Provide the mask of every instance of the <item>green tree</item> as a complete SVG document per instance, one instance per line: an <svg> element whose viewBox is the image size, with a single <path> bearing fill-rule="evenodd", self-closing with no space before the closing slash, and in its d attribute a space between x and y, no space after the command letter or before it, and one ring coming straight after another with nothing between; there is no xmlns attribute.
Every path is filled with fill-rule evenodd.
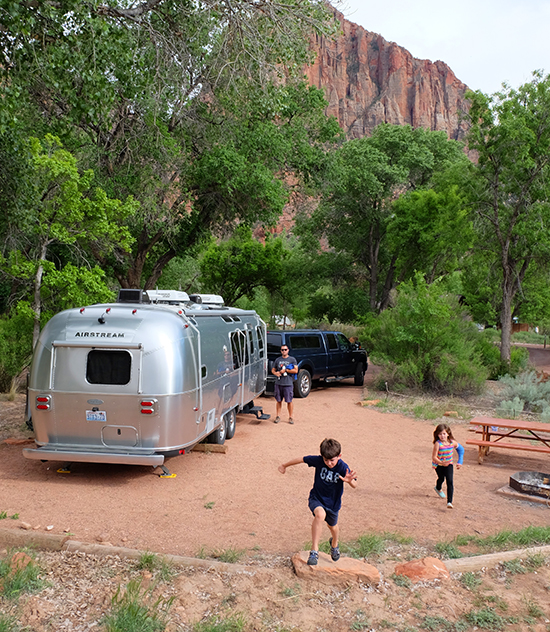
<svg viewBox="0 0 550 632"><path fill-rule="evenodd" d="M455 229L467 220L461 209L461 198L451 184L435 195L424 191L433 181L435 175L467 160L459 144L448 140L445 133L384 124L377 127L371 137L346 142L334 154L329 169L322 200L311 221L302 223L302 233L308 230L319 236L324 236L335 253L347 255L349 262L347 268L348 282L358 287L368 287L369 309L374 312L385 309L389 304L391 293L398 283L412 276L417 266L432 278L450 265L457 257L460 248L443 240L457 241L446 225L449 220ZM394 202L399 196L412 191L418 191L398 204ZM436 238L441 242L436 246L428 242Z"/></svg>
<svg viewBox="0 0 550 632"><path fill-rule="evenodd" d="M212 231L221 233L236 222L274 221L288 195L277 175L312 169L315 156L305 145L321 145L336 129L322 118L323 103L321 92L300 86L300 68L311 58L308 45L310 33L330 34L334 30L325 5L312 0L219 3L211 0L197 4L181 0L155 0L132 6L125 2L63 2L4 3L0 7L0 70L4 77L0 126L20 124L34 130L45 128L58 134L83 165L92 167L100 185L111 198L126 199L131 193L141 205L128 224L135 239L131 248L120 247L111 256L91 245L94 258L125 287L154 287L167 263L179 253L190 249ZM287 75L287 84L277 80Z"/></svg>
<svg viewBox="0 0 550 632"><path fill-rule="evenodd" d="M51 260L52 248L57 244L76 249L86 243L95 242L97 248L106 251L113 248L115 243L130 244L131 238L123 224L124 220L136 210L136 203L130 198L124 203L109 198L101 188L92 189L93 171L79 172L74 156L61 147L59 140L48 134L42 144L37 138L31 138L29 144L31 171L27 174L33 193L29 200L29 206L12 221L9 231L10 239L19 246L0 258L0 266L6 276L23 287L23 299L28 295L33 314L33 349L39 336L44 296L44 277L49 274L49 293L56 295L58 299L80 280L90 289L104 276L102 270L80 270L73 266L66 266L60 272ZM98 292L105 294L106 288L102 282Z"/></svg>
<svg viewBox="0 0 550 632"><path fill-rule="evenodd" d="M443 284L439 280L428 286L422 274L418 272L413 280L405 282L399 286L395 305L372 320L364 338L374 361L384 367L382 379L391 384L455 394L480 391L488 374L487 370L482 364L477 350L478 334L476 327L469 319L466 311L459 306L457 297L446 292Z"/></svg>
<svg viewBox="0 0 550 632"><path fill-rule="evenodd" d="M268 237L264 245L255 239L249 227L240 226L228 240L217 243L214 239L200 260L201 275L198 280L205 291L221 294L227 304L233 305L242 297L253 299L256 288L263 287L271 293L284 285L284 261L288 254L285 250L282 239Z"/></svg>
<svg viewBox="0 0 550 632"><path fill-rule="evenodd" d="M472 170L472 177L470 181L476 236L476 248L499 276L499 319L501 326L501 357L504 362L510 361L512 319L515 300L525 291L524 284L528 274L535 274L550 261L550 240L549 236L550 216L550 77L535 73L532 81L515 90L508 88L490 97L478 92L469 94L472 104L469 115L471 124L468 140L469 149L477 153L478 159Z"/></svg>

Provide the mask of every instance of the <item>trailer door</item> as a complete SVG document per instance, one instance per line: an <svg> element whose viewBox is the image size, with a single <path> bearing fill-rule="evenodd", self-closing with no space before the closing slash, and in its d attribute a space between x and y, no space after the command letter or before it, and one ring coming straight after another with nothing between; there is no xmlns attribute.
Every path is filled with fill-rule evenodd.
<svg viewBox="0 0 550 632"><path fill-rule="evenodd" d="M239 380L237 399L240 408L242 408L246 402L244 401L245 385L245 368L249 361L248 348L245 331L237 330L231 333L231 346L232 350L234 367L238 370Z"/></svg>

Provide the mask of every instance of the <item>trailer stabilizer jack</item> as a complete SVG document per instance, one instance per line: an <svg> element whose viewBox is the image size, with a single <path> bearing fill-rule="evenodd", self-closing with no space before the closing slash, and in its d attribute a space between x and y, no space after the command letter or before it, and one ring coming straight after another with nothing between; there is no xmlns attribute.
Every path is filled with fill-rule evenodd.
<svg viewBox="0 0 550 632"><path fill-rule="evenodd" d="M161 468L162 472L159 476L159 477L164 479L169 478L175 478L177 475L174 473L172 473L163 465L158 466Z"/></svg>

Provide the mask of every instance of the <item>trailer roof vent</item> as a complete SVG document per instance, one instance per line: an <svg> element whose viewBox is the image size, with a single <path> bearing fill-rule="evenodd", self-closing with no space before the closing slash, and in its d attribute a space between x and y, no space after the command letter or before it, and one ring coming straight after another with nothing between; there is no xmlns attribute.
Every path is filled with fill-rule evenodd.
<svg viewBox="0 0 550 632"><path fill-rule="evenodd" d="M182 303L189 303L190 298L186 292L171 290L148 290L146 293L149 299L153 303L157 303L175 305L179 305Z"/></svg>
<svg viewBox="0 0 550 632"><path fill-rule="evenodd" d="M120 289L118 293L117 303L148 303L149 301L146 292L140 289L128 289Z"/></svg>
<svg viewBox="0 0 550 632"><path fill-rule="evenodd" d="M188 297L193 303L200 304L211 307L220 308L224 306L224 300L221 296L217 295L209 294L193 294Z"/></svg>

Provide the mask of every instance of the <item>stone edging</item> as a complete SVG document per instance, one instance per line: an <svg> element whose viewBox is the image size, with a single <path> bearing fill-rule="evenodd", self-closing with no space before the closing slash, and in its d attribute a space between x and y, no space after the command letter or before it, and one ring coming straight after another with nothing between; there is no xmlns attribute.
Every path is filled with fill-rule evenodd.
<svg viewBox="0 0 550 632"><path fill-rule="evenodd" d="M128 559L138 559L145 552L133 549L100 544L88 543L72 540L70 536L31 531L25 531L13 529L0 529L0 544L3 548L10 547L31 547L52 551L60 551L79 552L96 555L100 557L113 556ZM444 564L450 573L474 572L486 568L491 568L502 562L518 558L524 558L537 554L550 555L550 545L501 552L464 558L445 560ZM210 560L166 554L160 554L161 557L179 566L201 568L206 570L210 569L222 572L243 573L256 573L265 569Z"/></svg>

